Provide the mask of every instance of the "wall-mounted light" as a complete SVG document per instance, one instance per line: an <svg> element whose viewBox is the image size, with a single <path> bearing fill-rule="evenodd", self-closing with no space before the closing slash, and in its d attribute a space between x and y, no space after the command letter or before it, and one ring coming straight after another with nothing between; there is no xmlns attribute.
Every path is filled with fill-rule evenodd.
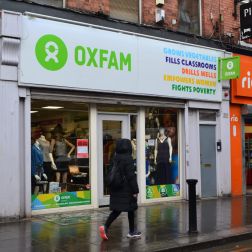
<svg viewBox="0 0 252 252"><path fill-rule="evenodd" d="M164 5L164 0L156 0L156 6L162 7L160 6Z"/></svg>
<svg viewBox="0 0 252 252"><path fill-rule="evenodd" d="M64 108L65 107L57 106L46 106L41 108L46 109L48 109L55 110Z"/></svg>

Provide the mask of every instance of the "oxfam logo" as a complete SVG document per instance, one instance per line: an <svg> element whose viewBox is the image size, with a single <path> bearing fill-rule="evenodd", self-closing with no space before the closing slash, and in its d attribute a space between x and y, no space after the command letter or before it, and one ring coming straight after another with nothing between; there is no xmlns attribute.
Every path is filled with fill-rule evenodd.
<svg viewBox="0 0 252 252"><path fill-rule="evenodd" d="M234 63L232 61L228 61L227 64L227 68L228 70L232 70L234 66Z"/></svg>
<svg viewBox="0 0 252 252"><path fill-rule="evenodd" d="M66 63L68 56L68 54L66 46L64 42L58 37L54 35L48 34L43 36L37 41L37 43L35 49L35 51L37 59L41 66L42 66L46 69L52 71L56 71L62 68Z"/></svg>
<svg viewBox="0 0 252 252"><path fill-rule="evenodd" d="M54 201L58 203L60 200L61 199L59 195L55 195L54 197Z"/></svg>

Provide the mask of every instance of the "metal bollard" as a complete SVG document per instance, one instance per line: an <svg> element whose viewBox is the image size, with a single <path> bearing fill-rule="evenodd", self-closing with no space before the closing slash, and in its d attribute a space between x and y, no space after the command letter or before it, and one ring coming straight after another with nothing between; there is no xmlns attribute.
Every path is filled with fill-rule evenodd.
<svg viewBox="0 0 252 252"><path fill-rule="evenodd" d="M198 233L197 228L197 216L196 199L196 185L198 181L199 180L193 179L189 179L185 181L188 183L189 203L189 233Z"/></svg>

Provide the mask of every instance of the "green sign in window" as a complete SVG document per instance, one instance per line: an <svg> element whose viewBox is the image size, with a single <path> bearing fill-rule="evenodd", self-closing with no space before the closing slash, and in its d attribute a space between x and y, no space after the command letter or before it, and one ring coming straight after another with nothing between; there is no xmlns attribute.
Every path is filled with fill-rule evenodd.
<svg viewBox="0 0 252 252"><path fill-rule="evenodd" d="M235 79L239 77L240 75L240 57L238 56L234 56L236 57L223 58L219 58L218 63L219 65L218 70L219 68L218 78L219 82L221 80L226 80Z"/></svg>

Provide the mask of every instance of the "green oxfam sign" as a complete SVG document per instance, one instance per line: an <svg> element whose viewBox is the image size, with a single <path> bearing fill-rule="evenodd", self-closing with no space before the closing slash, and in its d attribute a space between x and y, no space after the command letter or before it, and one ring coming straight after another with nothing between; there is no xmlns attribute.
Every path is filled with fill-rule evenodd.
<svg viewBox="0 0 252 252"><path fill-rule="evenodd" d="M37 41L37 43L35 49L35 51L37 59L41 66L42 66L46 69L52 71L56 71L62 68L66 64L68 56L68 52L66 46L62 40L58 37L54 35L48 34L43 36Z"/></svg>
<svg viewBox="0 0 252 252"><path fill-rule="evenodd" d="M240 75L240 57L238 56L234 56L236 57L222 58L221 58L218 60L219 66L218 80L226 80L235 79L239 77Z"/></svg>
<svg viewBox="0 0 252 252"><path fill-rule="evenodd" d="M131 72L132 68L132 57L130 53L127 54L113 50L109 50L89 47L81 45L74 46L74 57L73 59L76 66L81 67L106 68L110 70L125 71ZM56 36L51 34L47 34L38 39L35 48L36 57L40 65L46 69L52 71L56 71L64 67L67 61L68 57L68 51L66 46L62 39Z"/></svg>

